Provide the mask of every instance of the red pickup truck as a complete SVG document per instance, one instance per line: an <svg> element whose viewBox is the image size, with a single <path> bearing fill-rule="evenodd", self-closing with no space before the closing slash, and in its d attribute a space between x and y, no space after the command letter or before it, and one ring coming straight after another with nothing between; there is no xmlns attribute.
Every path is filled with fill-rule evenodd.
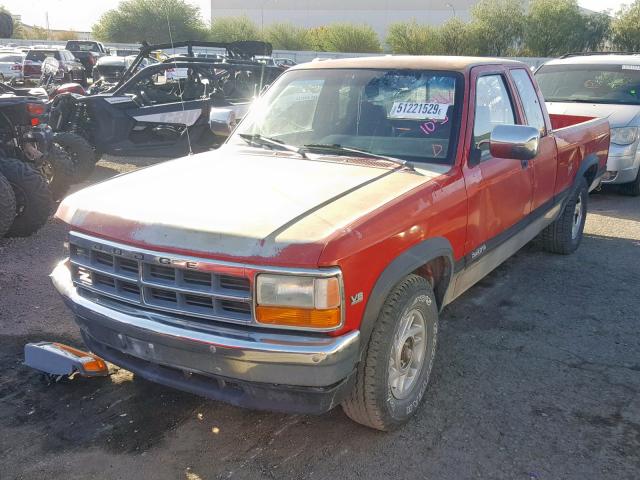
<svg viewBox="0 0 640 480"><path fill-rule="evenodd" d="M515 61L454 57L385 57L316 61L289 69L257 101L221 148L124 175L79 191L64 200L56 216L69 225L68 256L52 272L53 283L74 312L86 345L96 354L149 380L249 408L320 414L340 404L354 421L386 431L402 424L416 411L427 387L435 355L440 310L539 234L547 250L567 255L578 248L584 227L589 189L596 186L605 169L609 145L608 121L549 114L527 66ZM233 116L212 111L213 130L231 129Z"/></svg>

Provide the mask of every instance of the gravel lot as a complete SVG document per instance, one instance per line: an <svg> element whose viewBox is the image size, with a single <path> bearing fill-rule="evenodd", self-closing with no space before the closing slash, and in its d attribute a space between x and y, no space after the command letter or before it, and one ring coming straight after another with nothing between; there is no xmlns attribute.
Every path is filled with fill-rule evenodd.
<svg viewBox="0 0 640 480"><path fill-rule="evenodd" d="M22 366L22 348L27 341L56 340L80 346L78 330L46 277L61 255L64 227L53 221L31 238L0 240L0 479L131 479L136 478L204 480L220 478L254 479L261 478L332 479L336 478L503 479L640 479L640 244L640 200L609 192L592 195L584 242L577 253L568 257L548 255L531 243L444 311L435 371L423 408L404 429L387 435L355 425L338 409L320 417L291 416L243 410L158 386L117 370L107 379L81 379L47 386L37 373ZM150 163L112 158L101 162L91 182Z"/></svg>

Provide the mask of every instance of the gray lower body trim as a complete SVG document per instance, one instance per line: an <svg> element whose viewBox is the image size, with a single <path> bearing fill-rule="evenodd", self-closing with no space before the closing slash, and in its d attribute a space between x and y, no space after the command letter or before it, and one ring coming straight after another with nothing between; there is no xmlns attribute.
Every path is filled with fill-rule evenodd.
<svg viewBox="0 0 640 480"><path fill-rule="evenodd" d="M526 224L515 233L492 248L475 261L468 263L466 267L456 273L452 282L454 287L449 289L449 294L445 300L445 304L449 303L462 294L513 255L536 236L556 219L562 210L564 201L559 201L541 215Z"/></svg>

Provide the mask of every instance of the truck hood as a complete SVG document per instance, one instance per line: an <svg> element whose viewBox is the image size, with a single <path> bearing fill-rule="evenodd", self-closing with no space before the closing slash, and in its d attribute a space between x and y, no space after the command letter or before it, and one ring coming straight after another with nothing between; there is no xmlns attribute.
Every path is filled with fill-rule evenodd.
<svg viewBox="0 0 640 480"><path fill-rule="evenodd" d="M640 106L632 105L594 104L586 103L562 102L546 102L547 109L550 114L558 114L608 118L611 127L640 126Z"/></svg>
<svg viewBox="0 0 640 480"><path fill-rule="evenodd" d="M329 235L385 202L447 170L411 172L382 168L371 161L355 163L301 159L295 154L267 154L255 149L226 146L218 150L167 162L94 185L69 196L60 205L57 216L75 229L125 243L158 250L236 260L269 259L269 263L308 264L316 262ZM347 199L357 193L357 201Z"/></svg>

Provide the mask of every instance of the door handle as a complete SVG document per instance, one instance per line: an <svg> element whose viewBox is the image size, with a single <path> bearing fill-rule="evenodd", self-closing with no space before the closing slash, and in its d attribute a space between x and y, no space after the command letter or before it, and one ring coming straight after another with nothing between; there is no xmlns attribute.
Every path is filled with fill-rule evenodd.
<svg viewBox="0 0 640 480"><path fill-rule="evenodd" d="M522 169L527 169L529 165L529 160L521 160L521 163Z"/></svg>

